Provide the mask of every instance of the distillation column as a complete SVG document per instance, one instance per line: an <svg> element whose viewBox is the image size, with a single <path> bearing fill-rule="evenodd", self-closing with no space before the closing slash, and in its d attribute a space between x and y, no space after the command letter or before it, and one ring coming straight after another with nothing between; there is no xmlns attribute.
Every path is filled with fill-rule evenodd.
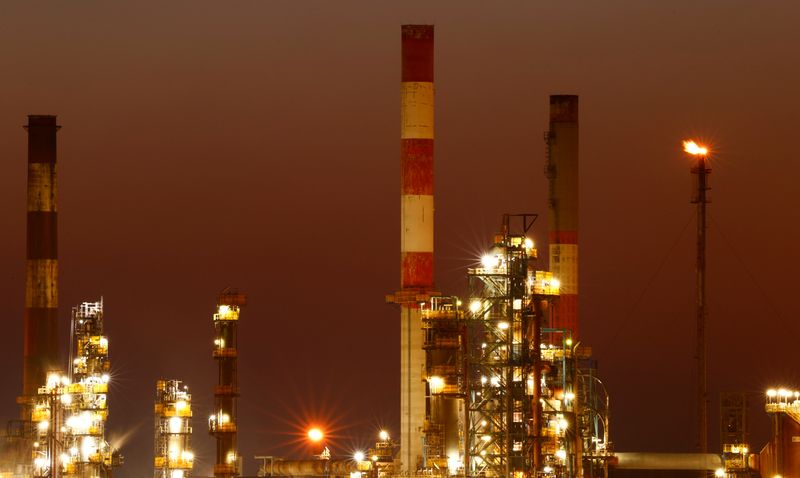
<svg viewBox="0 0 800 478"><path fill-rule="evenodd" d="M237 368L238 356L237 332L240 307L246 304L246 296L227 289L218 296L217 311L213 316L215 331L213 357L218 363L218 385L214 388L215 408L209 419L209 433L216 438L216 462L214 468L214 477L219 478L230 478L241 474L237 443L237 400L239 393Z"/></svg>
<svg viewBox="0 0 800 478"><path fill-rule="evenodd" d="M185 478L192 471L194 455L191 449L190 442L192 430L191 423L192 412L191 399L187 386L181 380L158 380L156 388L155 414L154 461L154 478Z"/></svg>
<svg viewBox="0 0 800 478"><path fill-rule="evenodd" d="M401 424L400 467L407 472L413 472L421 465L423 456L423 431L425 416L426 384L422 377L425 361L422 339L422 320L418 303L426 300L433 288L434 212L433 180L434 98L433 75L433 50L434 30L432 25L402 25L401 120L401 290L394 299L401 305Z"/></svg>
<svg viewBox="0 0 800 478"><path fill-rule="evenodd" d="M550 100L550 117L549 130L546 135L547 149L546 175L549 180L549 269L560 282L560 299L554 303L551 327L558 329L570 329L574 336L578 336L578 265L579 159L578 95L551 95Z"/></svg>
<svg viewBox="0 0 800 478"><path fill-rule="evenodd" d="M58 345L57 308L58 304L57 217L56 195L57 191L56 161L57 153L56 133L60 127L56 123L56 116L42 115L29 115L26 129L28 133L28 148L26 277L24 321L24 352L22 406L21 415L23 419L30 419L30 402L37 393L37 389L45 384L48 371L58 369Z"/></svg>

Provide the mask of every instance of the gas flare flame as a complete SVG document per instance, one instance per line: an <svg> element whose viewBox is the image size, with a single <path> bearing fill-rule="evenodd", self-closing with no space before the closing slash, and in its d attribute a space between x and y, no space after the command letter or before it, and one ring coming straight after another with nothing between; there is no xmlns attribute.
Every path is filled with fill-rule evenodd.
<svg viewBox="0 0 800 478"><path fill-rule="evenodd" d="M689 141L683 141L684 151L690 154L697 156L697 155L704 156L708 155L708 150L706 147L698 145L695 141L689 140Z"/></svg>

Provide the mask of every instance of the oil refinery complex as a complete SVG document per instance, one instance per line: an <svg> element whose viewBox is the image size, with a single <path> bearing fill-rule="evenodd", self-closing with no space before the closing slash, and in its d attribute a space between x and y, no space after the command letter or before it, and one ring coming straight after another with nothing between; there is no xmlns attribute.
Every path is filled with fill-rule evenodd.
<svg viewBox="0 0 800 478"><path fill-rule="evenodd" d="M344 459L333 457L327 448L316 459L281 459L263 456L258 476L375 478L406 477L554 478L607 477L629 470L679 470L723 477L800 477L800 392L781 388L766 392L765 411L772 423L772 437L760 451L751 450L746 433L746 395L733 393L722 396L722 451L707 454L708 426L705 332L705 216L709 150L688 141L685 149L696 161L698 224L697 310L698 394L698 452L681 454L621 452L613 448L610 392L603 383L590 347L579 334L578 285L579 98L572 95L551 95L543 168L549 183L547 229L549 244L546 257L541 257L531 231L541 225L538 214L498 212L497 233L486 240L484 257L465 273L467 295L459 298L437 290L434 284L434 27L427 25L401 26L400 145L400 288L385 298L400 310L400 429L396 438L381 430L373 448ZM84 302L71 309L69 358L59 357L56 139L59 128L55 116L33 115L28 118L27 258L25 292L23 385L18 399L20 418L9 422L4 439L0 475L10 478L97 478L110 476L124 461L121 453L106 441L106 422L113 405L108 392L113 375L109 353L111 339L104 334L103 300ZM239 319L247 297L230 288L220 292L208 327L215 332L210 360L216 361L218 381L213 390L203 391L215 405L206 425L216 444L214 478L242 477L243 461L237 442L239 387L237 371ZM194 473L192 394L180 378L163 378L154 385L153 478L190 478ZM312 429L308 437L319 441L323 432Z"/></svg>

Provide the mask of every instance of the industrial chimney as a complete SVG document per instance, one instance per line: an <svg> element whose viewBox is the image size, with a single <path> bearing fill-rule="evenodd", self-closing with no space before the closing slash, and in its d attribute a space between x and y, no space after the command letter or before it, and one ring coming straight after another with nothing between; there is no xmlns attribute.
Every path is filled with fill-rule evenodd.
<svg viewBox="0 0 800 478"><path fill-rule="evenodd" d="M423 450L423 430L425 419L426 384L423 379L425 360L422 339L422 319L419 303L429 300L433 288L434 214L433 178L434 120L433 52L434 30L433 25L403 25L401 29L401 117L401 289L392 299L401 306L401 396L400 465L402 470L413 473L422 464Z"/></svg>
<svg viewBox="0 0 800 478"><path fill-rule="evenodd" d="M560 282L560 299L555 302L551 319L551 327L558 329L570 329L574 337L578 335L578 266L579 158L578 95L551 95L550 100L549 130L546 134L547 150L546 175L549 181L549 269Z"/></svg>
<svg viewBox="0 0 800 478"><path fill-rule="evenodd" d="M56 122L56 116L44 115L29 115L26 129L28 133L27 225L25 306L24 313L24 340L23 387L21 400L23 420L30 418L29 406L39 387L45 384L47 371L59 368L58 326L57 322L58 290L57 229L57 184L56 167L57 147L56 134L60 127Z"/></svg>

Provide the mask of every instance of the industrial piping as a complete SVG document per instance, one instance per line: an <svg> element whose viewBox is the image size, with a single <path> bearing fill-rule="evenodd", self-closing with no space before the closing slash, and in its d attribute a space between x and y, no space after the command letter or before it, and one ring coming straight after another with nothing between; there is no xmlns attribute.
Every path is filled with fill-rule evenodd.
<svg viewBox="0 0 800 478"><path fill-rule="evenodd" d="M433 55L434 29L432 25L402 25L401 30L402 58L401 81L401 290L389 299L401 305L401 396L400 469L411 473L421 466L423 454L423 431L425 416L426 385L422 375L425 363L425 354L422 341L422 320L419 303L427 301L433 293L434 229L433 166L434 116Z"/></svg>
<svg viewBox="0 0 800 478"><path fill-rule="evenodd" d="M549 130L546 134L547 154L545 172L549 182L549 269L560 282L560 299L554 303L551 325L554 329L571 329L574 338L578 336L578 264L579 158L578 95L551 95L550 100L550 111Z"/></svg>
<svg viewBox="0 0 800 478"><path fill-rule="evenodd" d="M57 222L57 182L56 167L57 147L56 134L60 127L56 122L56 116L44 115L29 115L26 128L28 136L26 284L25 291L23 389L19 402L23 420L29 419L31 399L37 394L37 389L45 384L47 372L58 368L58 328L57 317L58 295Z"/></svg>

